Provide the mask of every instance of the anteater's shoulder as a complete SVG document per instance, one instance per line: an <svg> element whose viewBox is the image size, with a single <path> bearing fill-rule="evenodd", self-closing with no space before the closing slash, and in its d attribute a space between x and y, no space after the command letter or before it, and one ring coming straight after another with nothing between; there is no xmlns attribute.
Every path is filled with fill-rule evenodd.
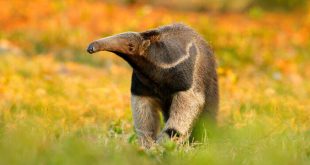
<svg viewBox="0 0 310 165"><path fill-rule="evenodd" d="M173 24L167 25L159 27L158 30L162 33L174 33L195 32L192 28L182 23L175 23Z"/></svg>
<svg viewBox="0 0 310 165"><path fill-rule="evenodd" d="M195 39L199 44L204 46L211 50L212 49L208 43L204 38L203 36L199 34L199 33L189 26L185 24L181 23L175 23L173 24L167 25L159 27L157 29L162 38L169 38L173 36L174 37L185 38L186 40L190 39L189 40Z"/></svg>

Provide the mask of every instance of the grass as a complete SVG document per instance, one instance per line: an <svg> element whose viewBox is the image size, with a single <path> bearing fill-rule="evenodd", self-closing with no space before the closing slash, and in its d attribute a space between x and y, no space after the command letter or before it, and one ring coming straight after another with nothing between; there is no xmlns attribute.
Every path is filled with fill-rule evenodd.
<svg viewBox="0 0 310 165"><path fill-rule="evenodd" d="M310 164L310 66L309 56L310 46L309 39L310 14L306 13L303 18L297 13L270 13L262 11L258 17L245 13L218 14L211 16L206 13L185 13L147 6L120 7L93 1L93 3L72 1L64 3L57 1L53 2L39 1L34 5L46 7L33 10L33 4L23 3L19 1L12 1L3 8L0 22L3 27L0 34L0 164L171 164ZM130 30L141 31L158 25L170 23L175 21L182 21L192 26L207 39L214 48L218 61L218 71L220 83L221 105L217 126L207 126L206 137L202 143L178 145L171 142L147 151L141 150L137 144L133 129L130 108L130 85L131 69L124 61L110 53L100 53L93 56L87 55L84 49L90 40L103 36ZM113 16L113 22L102 21L98 22L93 18L108 19ZM20 7L22 11L15 13L14 9ZM76 14L76 10L83 10L82 14ZM46 18L42 24L42 18Z"/></svg>

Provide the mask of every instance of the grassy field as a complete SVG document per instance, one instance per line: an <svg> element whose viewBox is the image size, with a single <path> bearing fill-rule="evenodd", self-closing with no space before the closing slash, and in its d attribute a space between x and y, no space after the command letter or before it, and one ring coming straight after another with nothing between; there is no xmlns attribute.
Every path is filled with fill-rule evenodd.
<svg viewBox="0 0 310 165"><path fill-rule="evenodd" d="M141 5L128 7L111 5L95 1L52 1L38 0L35 4L22 1L0 1L0 164L6 165L25 164L176 164L310 164L310 12L278 13L269 13L257 8L241 13L215 13L171 11L163 8ZM141 31L173 22L183 22L190 25L205 37L213 47L218 60L221 101L217 127L208 126L207 136L202 144L193 144L177 145L172 142L145 152L138 147L133 129L130 108L130 87L131 69L124 61L112 54L104 52L91 56L85 52L87 44L94 39L124 31Z"/></svg>

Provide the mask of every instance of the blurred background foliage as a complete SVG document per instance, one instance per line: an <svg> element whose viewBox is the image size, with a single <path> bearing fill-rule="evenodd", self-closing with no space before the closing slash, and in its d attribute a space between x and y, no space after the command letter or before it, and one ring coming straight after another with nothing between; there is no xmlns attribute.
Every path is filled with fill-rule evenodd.
<svg viewBox="0 0 310 165"><path fill-rule="evenodd" d="M280 10L284 11L306 9L304 8L308 1L306 0L232 0L176 0L172 0L168 1L162 0L119 0L113 1L109 0L108 2L116 2L125 4L129 4L146 3L153 5L171 7L169 8L186 10L205 11L227 12L230 11L237 11L237 12L249 10L253 7L259 7L268 10Z"/></svg>
<svg viewBox="0 0 310 165"><path fill-rule="evenodd" d="M93 0L46 0L24 1L16 0L8 1L2 0L0 6L0 164L138 164L223 164L309 164L310 160L310 52L310 9L308 0L184 0L154 1L126 0L113 1ZM133 130L130 108L130 87L131 69L128 64L111 53L103 52L90 56L85 50L90 41L95 39L126 31L142 31L175 22L182 22L191 26L205 38L213 48L218 61L221 102L217 128L208 125L207 135L203 143L178 145L172 142L149 151L144 151L137 147L135 134Z"/></svg>

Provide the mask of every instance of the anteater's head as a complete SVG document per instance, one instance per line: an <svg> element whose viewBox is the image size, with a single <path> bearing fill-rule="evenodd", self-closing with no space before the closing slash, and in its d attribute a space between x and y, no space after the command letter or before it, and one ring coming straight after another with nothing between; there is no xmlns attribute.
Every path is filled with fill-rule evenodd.
<svg viewBox="0 0 310 165"><path fill-rule="evenodd" d="M136 32L128 32L115 35L96 40L91 43L90 44L87 49L87 52L92 54L93 53L100 51L107 51L115 53L120 53L128 55L143 55L145 51L153 42L156 42L159 38L159 32L156 30L152 30L140 33Z"/></svg>

